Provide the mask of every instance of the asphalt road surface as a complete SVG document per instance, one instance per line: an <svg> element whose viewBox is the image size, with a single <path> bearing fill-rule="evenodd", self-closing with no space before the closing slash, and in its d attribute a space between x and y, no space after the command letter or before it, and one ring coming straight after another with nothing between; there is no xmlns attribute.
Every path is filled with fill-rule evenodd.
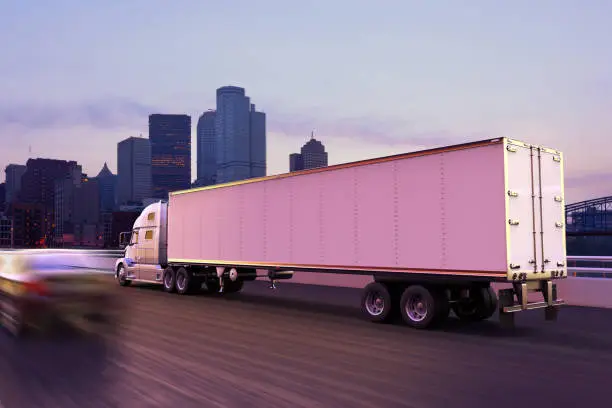
<svg viewBox="0 0 612 408"><path fill-rule="evenodd" d="M358 310L359 290L283 284L273 293L262 283L246 284L244 293L230 297L203 295L185 297L166 294L153 287L116 288L123 303L123 316L115 333L102 340L70 335L36 338L18 343L4 335L0 336L0 405L5 408L84 407L357 407L490 408L604 407L612 404L612 310L565 307L556 323L546 322L538 311L521 313L514 331L501 330L494 321L468 325L451 319L445 327L434 331L416 331L400 324L378 325L361 320Z"/></svg>

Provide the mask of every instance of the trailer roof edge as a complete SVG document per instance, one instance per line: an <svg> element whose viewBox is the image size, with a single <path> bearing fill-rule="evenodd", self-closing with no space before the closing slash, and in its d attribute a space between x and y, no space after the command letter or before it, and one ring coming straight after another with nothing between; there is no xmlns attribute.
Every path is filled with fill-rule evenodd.
<svg viewBox="0 0 612 408"><path fill-rule="evenodd" d="M332 171L342 169L392 161L408 158L461 150L499 144L503 143L506 140L512 140L505 137L494 138L453 145L433 148L411 152L402 153L394 155L338 164L330 166L317 168L262 177L247 179L231 182L170 192L169 195L173 196L220 188L253 183L276 179L280 179L315 173Z"/></svg>

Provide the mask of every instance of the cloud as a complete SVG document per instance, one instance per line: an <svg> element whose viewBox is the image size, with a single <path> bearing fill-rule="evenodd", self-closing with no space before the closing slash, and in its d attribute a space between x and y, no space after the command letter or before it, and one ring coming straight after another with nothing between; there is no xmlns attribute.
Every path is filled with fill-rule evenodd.
<svg viewBox="0 0 612 408"><path fill-rule="evenodd" d="M567 177L565 177L565 186L571 188L579 188L596 185L612 185L612 172L596 172L592 173L584 174Z"/></svg>
<svg viewBox="0 0 612 408"><path fill-rule="evenodd" d="M417 131L405 118L375 116L369 117L331 117L329 113L313 111L294 114L280 113L271 108L267 113L268 131L288 135L286 136L305 138L314 130L316 135L326 138L341 137L384 146L424 146L445 145L492 137L483 133L473 133L461 134L447 130ZM57 129L81 126L89 126L100 129L142 128L147 126L147 118L149 114L164 111L158 107L126 98L112 97L70 104L50 103L39 103L17 104L0 103L0 131L17 126L28 130ZM190 109L195 113L202 109ZM197 122L197 116L193 116L193 122Z"/></svg>
<svg viewBox="0 0 612 408"><path fill-rule="evenodd" d="M53 128L66 128L83 125L88 125L96 128L109 129L120 128L128 126L141 126L146 123L149 114L158 111L155 107L124 98L115 97L82 102L73 104L49 103L36 103L18 104L0 103L0 130L15 126L33 130Z"/></svg>
<svg viewBox="0 0 612 408"><path fill-rule="evenodd" d="M268 129L292 136L307 137L313 130L316 134L325 135L322 137L342 137L380 145L393 146L407 145L418 146L446 145L460 143L470 140L486 139L494 136L488 135L482 132L471 132L462 134L446 130L420 131L414 130L407 120L391 117L359 117L323 118L312 115L293 115L281 114L275 115L268 115Z"/></svg>

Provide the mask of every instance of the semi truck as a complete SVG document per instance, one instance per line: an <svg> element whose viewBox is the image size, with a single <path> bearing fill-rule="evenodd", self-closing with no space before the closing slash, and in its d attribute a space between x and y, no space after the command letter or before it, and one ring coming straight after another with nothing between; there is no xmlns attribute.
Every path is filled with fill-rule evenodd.
<svg viewBox="0 0 612 408"><path fill-rule="evenodd" d="M480 321L491 318L498 310L501 324L513 326L516 312L543 308L545 320L555 320L564 301L557 296L555 280L567 278L564 205L563 154L556 150L507 138L497 138L330 166L173 192L166 199L146 206L128 233L122 233L120 241L125 242L125 255L115 262L115 278L122 287L138 281L162 285L165 291L184 294L200 290L227 294L241 291L244 283L262 278L270 280L273 288L277 280L293 278L294 272L338 274L339 278L365 274L373 278L362 290L361 309L365 317L374 322L387 322L397 317L413 328L422 329L437 325L449 317L451 311L461 320ZM502 283L497 293L491 284Z"/></svg>

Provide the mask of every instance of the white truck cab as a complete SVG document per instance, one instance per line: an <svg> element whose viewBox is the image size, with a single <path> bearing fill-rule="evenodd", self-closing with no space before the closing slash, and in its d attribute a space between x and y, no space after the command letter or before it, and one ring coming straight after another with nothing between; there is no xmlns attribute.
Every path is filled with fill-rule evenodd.
<svg viewBox="0 0 612 408"><path fill-rule="evenodd" d="M131 281L135 281L161 283L163 278L163 272L167 264L167 202L161 201L151 204L146 207L134 223L132 231L127 233L122 233L120 237L121 245L126 247L124 256L116 261L115 266L116 277L121 285L125 286Z"/></svg>

